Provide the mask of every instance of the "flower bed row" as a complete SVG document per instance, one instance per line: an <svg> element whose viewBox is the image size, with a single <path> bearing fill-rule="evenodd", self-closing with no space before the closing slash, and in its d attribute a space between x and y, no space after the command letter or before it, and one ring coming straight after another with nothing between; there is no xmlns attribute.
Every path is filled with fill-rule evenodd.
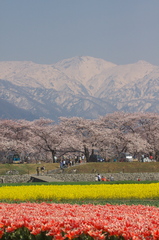
<svg viewBox="0 0 159 240"><path fill-rule="evenodd" d="M18 200L22 201L41 200L61 200L66 199L64 200L85 199L159 199L159 183L153 183L149 184L117 184L109 185L105 184L95 185L41 185L19 186L4 186L0 188L0 201L7 200L12 200L10 201Z"/></svg>
<svg viewBox="0 0 159 240"><path fill-rule="evenodd" d="M14 204L0 203L0 238L5 239L52 239L59 240L79 238L80 239L94 239L98 240L107 239L129 239L136 240L145 239L149 240L153 239L155 240L159 239L159 208L147 206L139 205L138 206L116 205L73 205L68 204L26 203Z"/></svg>

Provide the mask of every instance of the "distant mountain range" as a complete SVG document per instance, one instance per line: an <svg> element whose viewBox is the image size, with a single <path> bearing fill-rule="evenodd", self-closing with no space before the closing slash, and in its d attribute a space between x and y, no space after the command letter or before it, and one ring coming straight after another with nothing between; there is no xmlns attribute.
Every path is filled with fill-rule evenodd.
<svg viewBox="0 0 159 240"><path fill-rule="evenodd" d="M58 117L63 116L69 117L76 116L86 118L94 119L99 117L116 111L135 112L141 111L154 112L159 112L159 66L155 66L145 61L140 61L134 64L118 65L108 62L104 60L87 56L83 56L63 60L54 64L48 65L37 64L32 62L18 62L14 61L8 62L0 62L0 118L15 119L22 119L33 120L41 117L50 118L57 121Z"/></svg>

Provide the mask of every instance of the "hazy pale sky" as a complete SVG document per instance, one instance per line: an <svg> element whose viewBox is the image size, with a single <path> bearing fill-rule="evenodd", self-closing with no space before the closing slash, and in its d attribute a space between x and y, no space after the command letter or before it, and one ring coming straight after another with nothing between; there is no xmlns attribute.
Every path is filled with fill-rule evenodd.
<svg viewBox="0 0 159 240"><path fill-rule="evenodd" d="M90 56L100 58L118 64L127 64L136 62L140 60L144 60L159 66L159 0L0 0L0 61L31 61L42 64L51 64L61 60L77 56Z"/></svg>

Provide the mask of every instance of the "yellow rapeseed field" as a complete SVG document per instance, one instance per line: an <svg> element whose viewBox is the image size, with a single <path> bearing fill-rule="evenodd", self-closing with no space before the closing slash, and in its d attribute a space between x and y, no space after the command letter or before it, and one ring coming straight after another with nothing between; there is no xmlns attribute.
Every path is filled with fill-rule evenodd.
<svg viewBox="0 0 159 240"><path fill-rule="evenodd" d="M159 199L159 183L153 183L149 184L115 184L111 185L107 184L85 185L41 185L19 186L4 186L0 188L0 200L19 200L23 201L38 200L51 200L74 199L114 199Z"/></svg>

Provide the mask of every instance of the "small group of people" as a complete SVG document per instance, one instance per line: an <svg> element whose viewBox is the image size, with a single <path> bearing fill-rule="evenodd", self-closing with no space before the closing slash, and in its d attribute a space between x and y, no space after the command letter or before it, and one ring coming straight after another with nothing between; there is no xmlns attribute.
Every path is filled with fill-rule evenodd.
<svg viewBox="0 0 159 240"><path fill-rule="evenodd" d="M37 170L37 176L39 176L41 170L41 175L44 175L45 167L43 166L41 167L37 167L36 172Z"/></svg>
<svg viewBox="0 0 159 240"><path fill-rule="evenodd" d="M110 178L105 178L107 177L102 176L98 173L95 177L95 181L114 181L114 178L111 174Z"/></svg>
<svg viewBox="0 0 159 240"><path fill-rule="evenodd" d="M76 155L72 156L63 156L63 160L62 158L60 162L60 167L61 169L69 167L74 165L77 164L81 163L85 161L85 155L83 154L80 156Z"/></svg>
<svg viewBox="0 0 159 240"><path fill-rule="evenodd" d="M83 153L82 155L78 155L80 156L76 155L74 157L75 163L81 163L85 161L85 155Z"/></svg>
<svg viewBox="0 0 159 240"><path fill-rule="evenodd" d="M60 167L61 169L69 167L74 165L74 161L73 161L70 159L64 159L60 161Z"/></svg>

